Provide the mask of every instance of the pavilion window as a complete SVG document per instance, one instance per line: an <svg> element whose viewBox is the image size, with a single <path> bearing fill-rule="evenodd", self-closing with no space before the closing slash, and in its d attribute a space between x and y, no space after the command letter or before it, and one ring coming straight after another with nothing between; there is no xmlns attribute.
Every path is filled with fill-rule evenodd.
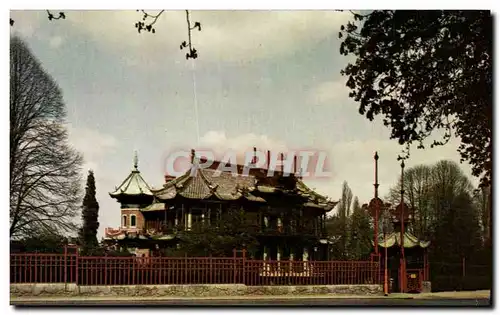
<svg viewBox="0 0 500 315"><path fill-rule="evenodd" d="M200 226L203 225L205 217L204 215L205 211L205 208L197 207L192 207L191 210L191 223L194 227L194 225Z"/></svg>
<svg viewBox="0 0 500 315"><path fill-rule="evenodd" d="M127 227L127 215L123 215L122 220L123 221L122 225L123 227Z"/></svg>
<svg viewBox="0 0 500 315"><path fill-rule="evenodd" d="M292 219L291 219L289 223L290 227L290 231L293 233L297 232L296 231L296 220Z"/></svg>
<svg viewBox="0 0 500 315"><path fill-rule="evenodd" d="M131 227L136 227L136 215L132 214L134 215L131 215L130 219L130 223Z"/></svg>
<svg viewBox="0 0 500 315"><path fill-rule="evenodd" d="M197 213L193 213L192 216L192 224L195 225L199 225L203 224L204 218L203 214Z"/></svg>

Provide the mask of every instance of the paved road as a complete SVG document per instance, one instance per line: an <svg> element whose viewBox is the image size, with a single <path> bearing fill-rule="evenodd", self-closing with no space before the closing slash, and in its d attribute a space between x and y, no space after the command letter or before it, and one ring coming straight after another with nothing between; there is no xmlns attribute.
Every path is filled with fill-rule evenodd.
<svg viewBox="0 0 500 315"><path fill-rule="evenodd" d="M382 298L380 299L297 299L253 300L244 299L238 300L219 300L215 299L205 300L145 300L123 301L102 300L72 301L42 301L20 302L11 302L11 305L20 306L151 306L235 306L470 306L479 306L484 307L491 306L489 299L398 299Z"/></svg>

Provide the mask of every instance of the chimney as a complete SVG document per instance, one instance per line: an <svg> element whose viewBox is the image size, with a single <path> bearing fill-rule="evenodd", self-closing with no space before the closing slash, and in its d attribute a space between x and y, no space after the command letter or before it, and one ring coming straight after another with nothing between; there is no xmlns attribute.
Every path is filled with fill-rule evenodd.
<svg viewBox="0 0 500 315"><path fill-rule="evenodd" d="M284 173L284 153L281 153L281 170L283 176Z"/></svg>
<svg viewBox="0 0 500 315"><path fill-rule="evenodd" d="M297 157L298 156L294 155L293 168L294 176L298 174L296 174L297 172Z"/></svg>

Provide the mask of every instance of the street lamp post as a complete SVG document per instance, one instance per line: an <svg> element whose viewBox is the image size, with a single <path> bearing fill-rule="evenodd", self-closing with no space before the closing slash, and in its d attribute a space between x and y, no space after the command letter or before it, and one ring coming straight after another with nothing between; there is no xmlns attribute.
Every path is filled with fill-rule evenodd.
<svg viewBox="0 0 500 315"><path fill-rule="evenodd" d="M401 165L401 192L400 215L400 250L401 254L400 263L400 267L401 279L400 284L401 288L400 289L401 293L404 293L405 287L406 269L406 265L404 249L404 218L405 214L404 195L404 166L405 168L404 160L402 160Z"/></svg>
<svg viewBox="0 0 500 315"><path fill-rule="evenodd" d="M374 239L373 243L374 247L374 253L370 254L372 263L374 263L376 258L377 267L376 268L376 274L375 278L378 283L380 281L381 271L381 263L379 250L378 246L379 246L378 242L379 220L379 214L381 209L382 203L378 196L378 189L379 185L378 180L378 161L379 157L376 151L374 156L375 164L375 173L374 194L374 198L370 202L368 208L371 215L374 221Z"/></svg>
<svg viewBox="0 0 500 315"><path fill-rule="evenodd" d="M375 182L374 186L375 190L374 192L375 198L377 201L375 205L376 209L375 210L375 237L374 241L375 249L375 254L378 258L379 253L378 252L378 217L380 209L380 205L378 201L378 186L379 188L378 179L378 161L379 157L377 152L376 151L374 156L375 162Z"/></svg>
<svg viewBox="0 0 500 315"><path fill-rule="evenodd" d="M387 229L385 219L384 221L383 227L384 241L384 294L386 297L389 293L388 282L388 259L387 240L386 231Z"/></svg>

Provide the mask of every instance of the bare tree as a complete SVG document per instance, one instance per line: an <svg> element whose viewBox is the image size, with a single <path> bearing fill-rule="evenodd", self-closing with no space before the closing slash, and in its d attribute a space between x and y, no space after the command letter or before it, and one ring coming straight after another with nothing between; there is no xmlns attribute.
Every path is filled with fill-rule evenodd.
<svg viewBox="0 0 500 315"><path fill-rule="evenodd" d="M12 37L10 44L10 234L11 238L41 232L62 232L75 230L73 219L78 213L80 194L80 169L83 159L75 150L68 145L68 135L64 124L66 115L62 94L57 84L46 72L25 43L19 37Z"/></svg>
<svg viewBox="0 0 500 315"><path fill-rule="evenodd" d="M201 31L201 23L198 21L192 21L189 10L185 10L187 26L187 31L188 37L187 41L183 41L180 45L180 50L186 49L188 51L186 54L186 59L195 59L198 57L198 53L194 46L192 42L192 31L195 30ZM161 10L156 14L147 12L144 10L136 10L138 13L139 11L143 18L135 23L135 27L140 34L142 30L155 34L156 30L154 26L157 22L161 15L165 13L165 10ZM62 19L66 19L66 14L63 12L59 12L57 14L46 9L47 16L49 21L59 20ZM10 26L13 26L15 22L11 17L10 20Z"/></svg>
<svg viewBox="0 0 500 315"><path fill-rule="evenodd" d="M404 175L404 193L405 202L410 208L412 216L410 225L416 236L427 239L435 232L437 227L441 225L446 221L454 222L451 214L459 213L459 210L464 209L459 215L469 215L469 203L467 198L471 199L472 185L466 175L462 172L457 163L451 161L443 160L433 165L418 165L407 170ZM400 193L401 179L400 177L397 183L391 189L387 200L394 205L399 203L401 197ZM471 230L474 222L471 221ZM462 202L461 208L458 206Z"/></svg>
<svg viewBox="0 0 500 315"><path fill-rule="evenodd" d="M411 211L411 226L410 226L415 234L420 237L424 237L429 228L429 226L432 222L431 218L432 214L430 200L433 187L433 183L431 179L432 171L432 167L428 165L418 165L405 171L404 178L404 198ZM401 178L399 178L398 183L390 189L389 195L387 200L392 204L395 205L399 204L401 199Z"/></svg>

